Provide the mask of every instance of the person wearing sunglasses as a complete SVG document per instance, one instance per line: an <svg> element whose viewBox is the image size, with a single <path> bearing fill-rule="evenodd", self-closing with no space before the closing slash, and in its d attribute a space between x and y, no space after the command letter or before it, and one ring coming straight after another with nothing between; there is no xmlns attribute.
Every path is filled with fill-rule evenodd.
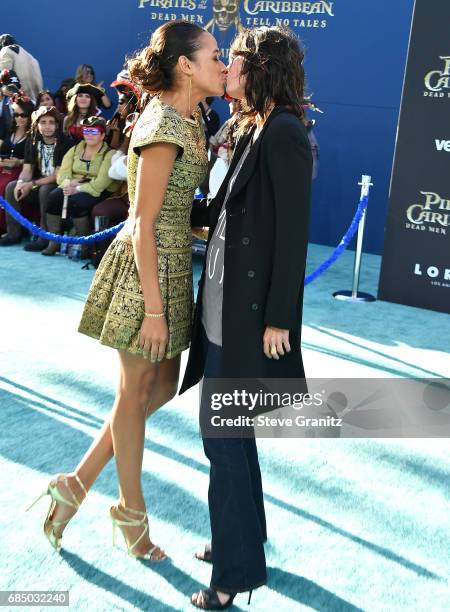
<svg viewBox="0 0 450 612"><path fill-rule="evenodd" d="M7 185L18 178L23 168L26 141L31 124L31 116L34 109L34 105L28 97L16 96L11 104L12 116L11 125L7 134L0 147L0 196L4 197ZM0 230L3 236L6 231L6 217L3 209L1 209L0 216Z"/></svg>
<svg viewBox="0 0 450 612"><path fill-rule="evenodd" d="M50 193L47 206L47 225L50 232L55 233L60 233L62 224L61 216L64 200L64 196L68 196L68 216L72 219L75 230L75 234L81 236L89 234L92 228L90 215L95 204L103 200L116 191L118 183L109 176L108 172L111 165L111 160L114 153L104 141L106 132L106 121L99 117L90 117L83 120L81 124L83 135L83 140L68 151L64 157L57 176L58 187ZM42 255L53 256L59 249L59 244L51 240L48 247L42 251ZM87 249L83 247L81 257L86 258Z"/></svg>

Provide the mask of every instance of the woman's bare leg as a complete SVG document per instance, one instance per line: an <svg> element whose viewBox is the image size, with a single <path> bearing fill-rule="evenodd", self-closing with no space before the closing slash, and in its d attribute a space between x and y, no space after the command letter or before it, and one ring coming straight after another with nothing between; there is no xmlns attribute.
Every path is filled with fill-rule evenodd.
<svg viewBox="0 0 450 612"><path fill-rule="evenodd" d="M146 510L141 481L146 415L149 403L154 392L159 365L141 357L125 352L119 351L119 356L121 367L119 386L111 418L111 429L115 459L120 488L120 496L119 503L121 507L143 512ZM128 542L135 542L143 532L143 528L139 526L122 526ZM138 544L133 550L133 554L145 554L153 545L147 532L140 540ZM153 554L153 558L158 559L166 555L158 547ZM121 519L121 515L113 508L113 517ZM128 513L130 519L136 519L136 515Z"/></svg>
<svg viewBox="0 0 450 612"><path fill-rule="evenodd" d="M73 472L67 475L69 486L80 502L85 496L75 477L76 473L88 491L105 466L114 455L111 427L112 411L106 419L100 431ZM149 400L147 408L147 418L162 406L172 399L176 393L180 366L180 355L170 360L164 360L160 363L153 366L156 370L155 382L149 389ZM69 518L75 514L75 509L62 504L56 504L52 517L56 521ZM61 481L59 488L62 494L71 499L70 493ZM54 529L56 535L62 535L65 525Z"/></svg>
<svg viewBox="0 0 450 612"><path fill-rule="evenodd" d="M111 431L111 414L110 412L101 430L77 466L74 471L85 485L88 490L92 485L105 466L114 455L113 445ZM152 389L149 389L150 393L149 403L147 413L147 417L154 413L154 412L173 398L176 393L180 366L180 356L164 361L157 365L156 378Z"/></svg>

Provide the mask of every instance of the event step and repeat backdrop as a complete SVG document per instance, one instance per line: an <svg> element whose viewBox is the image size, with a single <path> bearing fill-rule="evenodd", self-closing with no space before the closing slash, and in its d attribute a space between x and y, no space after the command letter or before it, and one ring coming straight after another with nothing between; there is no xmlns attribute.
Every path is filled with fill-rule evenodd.
<svg viewBox="0 0 450 612"><path fill-rule="evenodd" d="M299 35L306 49L305 65L308 91L324 114L311 113L311 117L317 120L315 132L320 148L318 176L314 181L310 241L335 247L346 231L355 212L360 194L358 183L362 174L372 175L374 186L371 191L364 243L364 251L381 254L395 139L414 0L331 0L312 2L281 0L94 0L23 0L19 3L3 0L1 10L1 31L10 33L40 61L46 86L55 91L63 79L74 75L76 67L82 63L93 64L98 82L103 82L114 104L118 96L109 86L123 66L125 57L147 44L152 30L170 19L183 18L205 27L216 36L226 62L230 42L239 28L278 24L287 25ZM224 121L228 115L228 106L220 100L215 100L214 105Z"/></svg>
<svg viewBox="0 0 450 612"><path fill-rule="evenodd" d="M450 15L450 0L416 0L407 63L393 170L379 289L379 299L450 313L450 39L449 35Z"/></svg>

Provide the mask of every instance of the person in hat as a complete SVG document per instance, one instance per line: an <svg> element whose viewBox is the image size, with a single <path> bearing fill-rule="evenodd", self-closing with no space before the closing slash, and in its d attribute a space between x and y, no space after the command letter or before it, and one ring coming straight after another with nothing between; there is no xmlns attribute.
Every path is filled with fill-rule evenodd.
<svg viewBox="0 0 450 612"><path fill-rule="evenodd" d="M46 231L46 210L49 193L56 187L56 175L65 154L72 145L71 140L62 133L61 116L55 107L49 107L42 106L32 113L31 133L25 144L24 161L23 168L17 180L11 182L7 185L5 195L7 200L14 208L20 212L24 209L38 209L40 216L40 227ZM7 235L0 240L0 245L6 246L20 242L22 233L20 224L11 215L6 215ZM27 251L42 251L49 243L40 237L36 241L28 243L23 248Z"/></svg>
<svg viewBox="0 0 450 612"><path fill-rule="evenodd" d="M93 67L88 64L82 64L77 67L75 77L75 81L81 84L89 84L94 85L102 91L102 95L99 104L102 108L109 109L112 105L112 103L108 96L106 95L105 90L102 86L102 82L98 84L96 82L95 72Z"/></svg>
<svg viewBox="0 0 450 612"><path fill-rule="evenodd" d="M121 149L126 153L128 146L129 138L127 139L125 135L125 129L128 116L133 115L137 121L137 115L141 106L142 91L128 77L124 76L113 81L110 86L116 89L118 96L118 106L111 120L108 121L108 142L111 147L115 149Z"/></svg>
<svg viewBox="0 0 450 612"><path fill-rule="evenodd" d="M13 70L18 76L25 92L35 102L39 93L43 88L43 83L41 71L38 61L27 51L17 43L13 36L9 34L2 34L0 37L0 71L4 69Z"/></svg>
<svg viewBox="0 0 450 612"><path fill-rule="evenodd" d="M21 172L24 162L25 144L31 124L31 115L34 110L34 104L29 98L18 96L11 101L11 109L13 114L11 125L0 147L0 196L4 196L6 187L10 182L16 180ZM6 221L4 209L0 210L0 229L3 233L6 228Z"/></svg>
<svg viewBox="0 0 450 612"><path fill-rule="evenodd" d="M65 133L71 136L75 143L81 142L83 138L83 134L81 121L91 116L97 116L99 113L98 107L100 104L102 96L102 91L94 85L77 83L67 92L66 97L68 101L67 109L68 113L64 120L63 129Z"/></svg>
<svg viewBox="0 0 450 612"><path fill-rule="evenodd" d="M58 187L49 194L47 209L47 224L50 231L57 234L61 233L62 225L61 217L63 206L64 196L68 196L68 206L67 215L72 219L76 235L83 236L89 234L92 228L90 216L93 206L103 200L116 191L118 183L109 177L108 171L111 165L111 159L114 153L104 141L106 133L106 120L100 117L92 116L82 120L81 127L83 134L83 140L69 150L64 157L57 175L57 181ZM59 244L51 241L46 249L42 250L43 255L55 255L59 248ZM87 249L82 249L82 258L86 255ZM67 178L71 183L64 185Z"/></svg>

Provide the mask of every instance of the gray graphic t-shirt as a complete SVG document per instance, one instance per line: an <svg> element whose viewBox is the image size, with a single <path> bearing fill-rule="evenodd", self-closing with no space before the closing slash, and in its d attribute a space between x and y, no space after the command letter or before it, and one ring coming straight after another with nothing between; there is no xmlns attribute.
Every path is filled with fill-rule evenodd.
<svg viewBox="0 0 450 612"><path fill-rule="evenodd" d="M251 140L250 140L239 161L229 181L226 194L215 230L208 247L206 255L206 265L205 276L202 300L202 323L209 341L217 345L222 346L222 317L224 262L226 217L226 205L237 176L240 171L251 148Z"/></svg>

